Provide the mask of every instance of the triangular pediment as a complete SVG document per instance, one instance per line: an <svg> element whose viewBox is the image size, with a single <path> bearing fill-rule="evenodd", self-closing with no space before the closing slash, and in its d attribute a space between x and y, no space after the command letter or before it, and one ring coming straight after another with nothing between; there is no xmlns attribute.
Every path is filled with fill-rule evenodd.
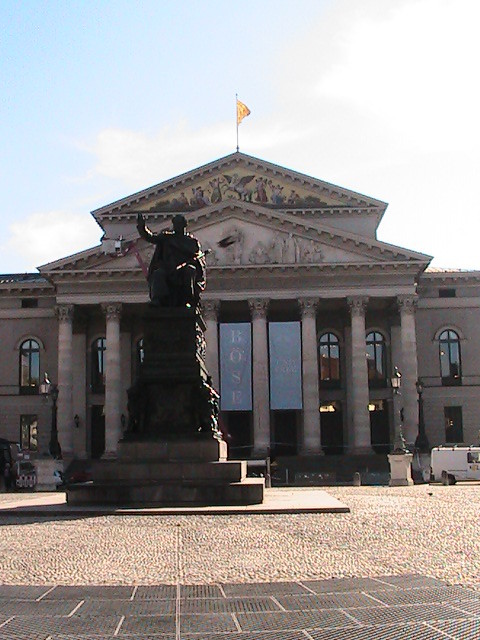
<svg viewBox="0 0 480 640"><path fill-rule="evenodd" d="M112 216L127 215L133 211L152 212L176 212L187 213L228 201L240 201L254 203L270 209L289 209L378 208L380 218L387 205L383 202L352 191L241 153L237 152L194 170L136 193L92 212L97 221L102 225L102 220Z"/></svg>
<svg viewBox="0 0 480 640"><path fill-rule="evenodd" d="M431 257L351 233L341 232L322 223L308 219L304 220L286 212L273 210L248 202L226 201L187 213L188 230L198 238L203 250L208 250L207 263L210 268L233 267L238 268L271 265L281 265L293 267L309 266L362 265L378 265L390 263L417 263L419 267L427 265ZM132 224L132 232L121 241L105 243L100 246L39 268L46 273L73 271L103 272L112 270L129 272L136 271L149 264L153 251L153 245L140 238ZM145 217L149 227L157 233L170 227L170 215L160 215L146 212Z"/></svg>
<svg viewBox="0 0 480 640"><path fill-rule="evenodd" d="M283 211L272 211L254 204L240 202L236 203L224 203L195 212L188 216L189 228L198 238L204 248L211 250L206 262L212 266L264 264L354 264L398 262L417 262L426 264L432 259L428 256L358 235L340 231L317 221L304 220Z"/></svg>

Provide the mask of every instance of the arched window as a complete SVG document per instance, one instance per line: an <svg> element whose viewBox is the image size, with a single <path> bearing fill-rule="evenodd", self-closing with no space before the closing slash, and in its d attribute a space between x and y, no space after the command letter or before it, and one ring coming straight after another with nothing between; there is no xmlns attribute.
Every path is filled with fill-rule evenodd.
<svg viewBox="0 0 480 640"><path fill-rule="evenodd" d="M447 329L442 332L439 337L439 345L440 367L442 384L449 385L461 384L461 363L460 340L458 335L454 330Z"/></svg>
<svg viewBox="0 0 480 640"><path fill-rule="evenodd" d="M91 358L92 365L91 374L92 391L95 393L103 393L105 389L105 363L106 341L104 337L96 339L92 345Z"/></svg>
<svg viewBox="0 0 480 640"><path fill-rule="evenodd" d="M366 339L366 350L368 374L369 386L382 386L386 384L386 359L385 340L382 334L377 331L372 331L367 334Z"/></svg>
<svg viewBox="0 0 480 640"><path fill-rule="evenodd" d="M38 388L40 375L40 345L35 339L27 339L20 345L19 354L20 361L19 364L19 379L20 393L25 394L33 394L38 392Z"/></svg>
<svg viewBox="0 0 480 640"><path fill-rule="evenodd" d="M336 335L328 331L319 338L319 367L320 383L324 386L328 386L332 387L340 385L340 354L339 341Z"/></svg>

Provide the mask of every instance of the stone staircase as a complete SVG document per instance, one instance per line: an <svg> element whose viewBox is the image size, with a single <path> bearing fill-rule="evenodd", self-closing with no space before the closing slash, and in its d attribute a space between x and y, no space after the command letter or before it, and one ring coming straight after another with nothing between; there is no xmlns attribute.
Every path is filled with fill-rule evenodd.
<svg viewBox="0 0 480 640"><path fill-rule="evenodd" d="M117 459L92 461L92 481L67 486L67 502L71 505L125 505L185 506L212 505L216 506L258 504L263 502L264 478L247 478L247 465L245 461L227 461L227 444L210 437L205 439L200 433L198 438L176 441L120 442Z"/></svg>

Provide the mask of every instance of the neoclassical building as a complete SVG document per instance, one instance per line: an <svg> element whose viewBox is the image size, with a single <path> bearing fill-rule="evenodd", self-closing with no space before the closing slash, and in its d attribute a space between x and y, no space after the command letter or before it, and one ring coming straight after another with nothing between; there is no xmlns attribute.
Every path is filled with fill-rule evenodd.
<svg viewBox="0 0 480 640"><path fill-rule="evenodd" d="M429 270L431 257L377 240L377 229L388 204L238 152L91 212L103 233L100 245L40 267L38 273L0 276L0 340L3 356L0 362L0 437L19 442L23 448L44 452L48 449L52 408L38 390L45 371L58 387L58 431L64 459L97 457L114 454L127 418L127 393L143 355L142 314L149 300L145 273L154 248L137 234L136 219L140 211L153 231L169 228L173 214L182 213L207 254L207 287L202 300L202 311L207 327L207 363L215 386L221 393L221 420L233 457L263 456L269 451L277 455L316 456L353 453L383 454L390 449L401 422L407 443L416 441L419 421L417 383L421 379L426 431L431 444L478 441L480 394L480 272ZM401 374L401 393L394 393L390 382L396 368Z"/></svg>

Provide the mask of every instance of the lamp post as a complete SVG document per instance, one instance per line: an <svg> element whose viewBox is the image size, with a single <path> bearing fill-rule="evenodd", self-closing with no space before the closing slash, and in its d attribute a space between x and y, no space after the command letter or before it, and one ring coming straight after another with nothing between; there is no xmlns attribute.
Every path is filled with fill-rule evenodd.
<svg viewBox="0 0 480 640"><path fill-rule="evenodd" d="M388 458L390 466L390 477L389 486L409 486L413 485L411 473L411 464L413 456L407 449L402 430L403 414L403 408L399 412L398 429L395 428L395 436L394 449L392 453L388 454ZM394 395L400 395L401 383L401 379L402 375L398 368L394 366L394 372L391 381ZM397 424L397 420L395 420L395 427Z"/></svg>
<svg viewBox="0 0 480 640"><path fill-rule="evenodd" d="M403 454L408 452L403 434L402 426L403 414L403 408L399 412L398 429L397 426L397 422L394 411L394 417L395 437L393 454ZM398 368L395 365L393 375L391 379L391 385L393 389L393 393L396 395L401 395L401 381L402 375Z"/></svg>
<svg viewBox="0 0 480 640"><path fill-rule="evenodd" d="M62 454L60 444L58 440L57 415L57 403L59 391L57 385L50 382L47 372L45 373L43 382L39 386L39 391L45 398L52 397L52 408L51 427L49 447L49 452L53 459L58 460L62 460Z"/></svg>
<svg viewBox="0 0 480 640"><path fill-rule="evenodd" d="M428 453L430 450L430 446L428 438L425 431L424 413L423 406L423 394L424 386L420 377L416 383L416 388L418 396L418 407L419 411L418 426L418 435L415 442L415 449L420 453Z"/></svg>

